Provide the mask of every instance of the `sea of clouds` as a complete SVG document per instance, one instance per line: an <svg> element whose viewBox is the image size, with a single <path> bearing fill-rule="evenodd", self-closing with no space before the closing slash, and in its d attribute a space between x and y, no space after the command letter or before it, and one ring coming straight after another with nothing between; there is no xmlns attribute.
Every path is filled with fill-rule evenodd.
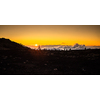
<svg viewBox="0 0 100 100"><path fill-rule="evenodd" d="M81 45L77 43L76 44L72 46L70 45L40 45L40 47L43 51L43 49L50 50L79 50L92 49L100 49L100 46L89 46ZM27 46L30 47L32 49L38 49L38 45L37 47L33 46Z"/></svg>

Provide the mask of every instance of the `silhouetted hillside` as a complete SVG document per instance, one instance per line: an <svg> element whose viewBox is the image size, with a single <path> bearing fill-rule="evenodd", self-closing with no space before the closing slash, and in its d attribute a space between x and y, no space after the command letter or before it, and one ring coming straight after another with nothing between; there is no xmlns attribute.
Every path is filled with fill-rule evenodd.
<svg viewBox="0 0 100 100"><path fill-rule="evenodd" d="M18 50L22 50L28 48L22 45L12 41L8 39L2 38L0 38L0 50L14 50L14 49Z"/></svg>
<svg viewBox="0 0 100 100"><path fill-rule="evenodd" d="M12 40L1 38L0 41L0 74L3 75L100 75L100 49L81 50L60 51L58 50L33 50L23 46L22 45L11 41Z"/></svg>

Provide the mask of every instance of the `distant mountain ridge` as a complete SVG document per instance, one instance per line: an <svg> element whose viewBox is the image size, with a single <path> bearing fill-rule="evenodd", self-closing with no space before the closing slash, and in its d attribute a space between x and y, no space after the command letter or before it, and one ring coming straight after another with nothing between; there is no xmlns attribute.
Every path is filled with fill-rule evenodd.
<svg viewBox="0 0 100 100"><path fill-rule="evenodd" d="M0 50L16 50L14 49L18 50L22 50L27 48L29 47L26 47L18 43L14 42L9 39L4 38L0 38Z"/></svg>

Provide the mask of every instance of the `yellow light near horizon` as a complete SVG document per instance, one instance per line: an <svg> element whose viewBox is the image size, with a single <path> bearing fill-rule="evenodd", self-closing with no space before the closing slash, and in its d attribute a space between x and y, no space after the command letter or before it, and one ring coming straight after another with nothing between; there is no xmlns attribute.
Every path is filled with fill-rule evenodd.
<svg viewBox="0 0 100 100"><path fill-rule="evenodd" d="M79 39L75 40L74 39L73 40L72 39L71 40L70 39L66 39L66 40L49 40L49 39L48 40L39 40L37 39L37 40L33 39L33 40L15 40L15 42L17 42L23 44L23 45L33 45L34 44L35 47L38 47L39 45L62 45L62 43L64 43L64 45L74 45L76 43L84 45L83 44L87 46L94 46L95 45L95 46L100 46L100 42L98 40L87 40L86 38L85 40L79 40ZM36 45L35 43L37 43ZM39 45L38 44L39 44Z"/></svg>
<svg viewBox="0 0 100 100"><path fill-rule="evenodd" d="M100 46L100 25L1 25L0 28L0 37L8 38L9 39L15 42L25 45L33 45L34 47L38 47L40 45L74 45L75 43L82 44L90 46L95 46L93 45Z"/></svg>
<svg viewBox="0 0 100 100"><path fill-rule="evenodd" d="M39 44L35 44L36 48L38 45Z"/></svg>

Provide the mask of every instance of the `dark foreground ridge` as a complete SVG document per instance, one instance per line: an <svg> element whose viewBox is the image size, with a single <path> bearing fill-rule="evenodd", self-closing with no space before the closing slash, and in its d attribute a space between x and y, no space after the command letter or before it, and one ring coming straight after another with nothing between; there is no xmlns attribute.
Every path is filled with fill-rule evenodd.
<svg viewBox="0 0 100 100"><path fill-rule="evenodd" d="M23 46L23 45L13 42L8 39L1 38L0 41L0 75L100 75L100 49L88 50L75 50L67 51L49 50L33 50L29 48Z"/></svg>

